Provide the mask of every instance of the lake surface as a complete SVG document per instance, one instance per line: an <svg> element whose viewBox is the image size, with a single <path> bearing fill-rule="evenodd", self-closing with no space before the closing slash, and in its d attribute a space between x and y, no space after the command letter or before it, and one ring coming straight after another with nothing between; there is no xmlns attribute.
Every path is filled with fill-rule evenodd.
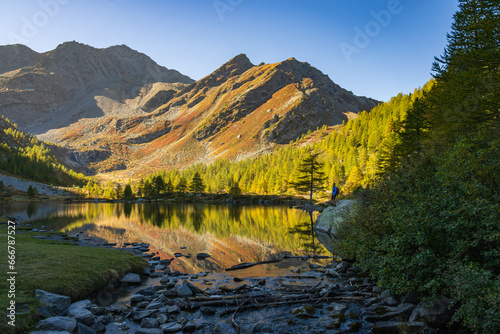
<svg viewBox="0 0 500 334"><path fill-rule="evenodd" d="M125 243L142 242L150 244L150 251L158 254L161 259L175 258L171 265L172 269L193 274L203 271L219 272L236 264L247 262L255 262L278 258L285 254L298 256L318 254L332 256L317 240L313 228L314 220L316 216L287 206L235 205L224 205L171 203L167 204L91 203L66 204L62 203L33 203L27 204L14 203L0 205L0 215L20 216L39 230L43 224L47 230L55 229L71 235L77 235L80 241L89 245L108 243L116 243L119 248ZM290 259L276 264L260 265L252 268L238 271L239 276L253 277L279 275L292 266L299 266L305 263L300 259ZM196 260L196 254L202 252L212 256L205 260ZM174 257L175 252L188 256Z"/></svg>

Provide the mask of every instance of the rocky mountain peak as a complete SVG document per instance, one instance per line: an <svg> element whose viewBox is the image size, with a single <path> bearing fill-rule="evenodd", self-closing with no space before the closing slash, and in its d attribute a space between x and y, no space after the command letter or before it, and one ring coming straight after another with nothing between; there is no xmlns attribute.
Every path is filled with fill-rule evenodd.
<svg viewBox="0 0 500 334"><path fill-rule="evenodd" d="M254 66L246 55L242 53L238 55L231 59L218 69L225 72L229 72L229 77L242 74L243 73L249 69Z"/></svg>
<svg viewBox="0 0 500 334"><path fill-rule="evenodd" d="M18 44L12 45L0 46L0 74L24 67L32 65L39 61L41 55L28 47L24 45Z"/></svg>

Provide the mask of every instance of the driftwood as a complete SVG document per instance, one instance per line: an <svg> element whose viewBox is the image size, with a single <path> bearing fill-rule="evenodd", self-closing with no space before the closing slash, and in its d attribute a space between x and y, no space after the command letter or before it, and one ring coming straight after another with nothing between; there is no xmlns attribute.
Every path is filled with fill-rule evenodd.
<svg viewBox="0 0 500 334"><path fill-rule="evenodd" d="M226 267L225 271L230 271L235 270L244 269L252 267L256 265L274 263L280 262L283 260L279 259L274 259L276 260L269 260L256 262L250 263L243 263L236 265L231 266L233 267L227 268Z"/></svg>
<svg viewBox="0 0 500 334"><path fill-rule="evenodd" d="M329 259L333 258L332 256L318 255L315 254L315 255L294 256L288 255L283 255L282 258L285 259Z"/></svg>

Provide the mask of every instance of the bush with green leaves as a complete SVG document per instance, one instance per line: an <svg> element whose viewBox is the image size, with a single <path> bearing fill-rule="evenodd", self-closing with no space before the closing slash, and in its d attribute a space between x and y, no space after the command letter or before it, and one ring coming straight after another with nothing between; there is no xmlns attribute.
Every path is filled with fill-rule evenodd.
<svg viewBox="0 0 500 334"><path fill-rule="evenodd" d="M377 279L380 285L396 293L416 291L423 296L436 296L442 293L457 300L455 320L461 319L467 326L477 332L494 333L500 329L499 289L500 259L500 137L498 129L479 129L475 136L462 137L446 150L427 151L381 180L379 184L371 189L363 191L359 198L359 204L345 219L338 235L340 253L347 257L355 257L359 265Z"/></svg>

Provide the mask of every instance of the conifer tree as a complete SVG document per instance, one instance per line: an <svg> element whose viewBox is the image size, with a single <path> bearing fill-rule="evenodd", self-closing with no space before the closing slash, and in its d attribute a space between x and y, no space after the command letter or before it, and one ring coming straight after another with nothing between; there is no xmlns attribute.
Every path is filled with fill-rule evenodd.
<svg viewBox="0 0 500 334"><path fill-rule="evenodd" d="M144 183L142 193L143 196L147 198L151 198L152 197L154 193L153 192L153 188L149 180L145 180Z"/></svg>
<svg viewBox="0 0 500 334"><path fill-rule="evenodd" d="M189 185L189 190L190 192L199 193L203 192L205 188L205 185L204 185L200 175L199 172L195 172L191 181Z"/></svg>
<svg viewBox="0 0 500 334"><path fill-rule="evenodd" d="M176 186L176 191L180 193L185 193L187 189L187 183L185 179L181 176L177 185Z"/></svg>
<svg viewBox="0 0 500 334"><path fill-rule="evenodd" d="M422 145L422 141L427 137L430 126L426 112L426 104L424 100L420 98L416 98L411 108L407 112L406 119L404 120L402 125L403 129L399 134L401 142L400 143L400 149L403 156L407 156L414 152L420 152Z"/></svg>
<svg viewBox="0 0 500 334"><path fill-rule="evenodd" d="M325 185L324 183L327 179L322 169L324 164L318 160L319 159L321 152L310 150L307 154L305 158L300 162L298 169L298 176L296 181L293 181L290 185L296 190L300 193L309 193L309 201L312 205L313 191L320 191L325 189Z"/></svg>
<svg viewBox="0 0 500 334"><path fill-rule="evenodd" d="M433 67L436 84L429 95L430 108L430 115L437 133L445 138L451 138L467 129L474 129L478 124L492 120L500 116L500 55L499 51L500 31L500 0L459 0L459 11L455 14L451 33L447 34L448 43L443 55L435 60Z"/></svg>
<svg viewBox="0 0 500 334"><path fill-rule="evenodd" d="M37 192L36 187L34 187L30 185L28 188L27 193L27 194L29 198L29 199L33 199L36 196Z"/></svg>
<svg viewBox="0 0 500 334"><path fill-rule="evenodd" d="M123 194L124 199L129 200L133 198L133 194L132 189L130 185L131 184L127 184L124 189Z"/></svg>
<svg viewBox="0 0 500 334"><path fill-rule="evenodd" d="M161 175L157 175L155 178L154 176L153 183L154 194L157 198L159 196L162 191L164 191L165 187L165 184L163 179Z"/></svg>

